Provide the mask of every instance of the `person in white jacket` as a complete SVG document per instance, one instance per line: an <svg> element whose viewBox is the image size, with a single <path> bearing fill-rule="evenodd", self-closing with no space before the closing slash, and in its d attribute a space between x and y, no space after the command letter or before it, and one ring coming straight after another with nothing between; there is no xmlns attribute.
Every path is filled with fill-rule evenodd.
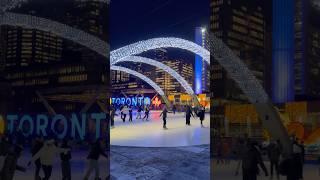
<svg viewBox="0 0 320 180"><path fill-rule="evenodd" d="M129 114L129 108L126 106L125 105L121 111L123 115L122 118L123 122L125 122L127 114Z"/></svg>
<svg viewBox="0 0 320 180"><path fill-rule="evenodd" d="M57 147L55 144L55 143L54 139L50 139L46 141L43 146L32 158L32 162L40 158L41 165L45 176L43 179L44 180L49 180L51 176L53 163L54 163L54 159L57 154L63 153L67 154L70 149L66 149ZM28 166L30 166L31 162L30 163L29 161Z"/></svg>

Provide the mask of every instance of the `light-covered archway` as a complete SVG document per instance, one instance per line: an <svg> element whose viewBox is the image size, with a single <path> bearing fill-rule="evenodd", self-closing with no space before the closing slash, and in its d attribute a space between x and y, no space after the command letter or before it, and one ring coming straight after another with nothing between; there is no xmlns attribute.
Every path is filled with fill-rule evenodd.
<svg viewBox="0 0 320 180"><path fill-rule="evenodd" d="M144 57L138 56L129 56L118 60L117 63L118 63L123 62L135 62L147 64L157 67L163 70L169 74L178 81L188 94L192 96L192 98L193 102L197 105L200 105L199 101L192 88L186 80L179 74L174 70L168 66L162 63L152 59ZM114 63L110 65L112 65L117 64L115 63Z"/></svg>
<svg viewBox="0 0 320 180"><path fill-rule="evenodd" d="M176 48L186 50L194 53L200 56L209 64L210 64L210 52L206 49L193 42L179 38L176 38L168 37L166 38L156 38L137 42L112 51L110 53L110 59L111 63L116 63L121 59L125 57L126 57L139 54L150 50L161 48Z"/></svg>
<svg viewBox="0 0 320 180"><path fill-rule="evenodd" d="M77 43L90 49L105 57L105 58L109 58L109 44L106 42L90 34L78 29L69 26L49 19L34 16L8 12L0 15L0 25L17 26L32 29L36 29L41 30L46 32L50 32L58 36Z"/></svg>
<svg viewBox="0 0 320 180"><path fill-rule="evenodd" d="M210 49L215 61L216 61L226 70L229 75L236 83L247 97L251 103L255 106L260 118L262 121L263 127L267 129L273 139L280 140L283 146L285 154L291 154L292 150L292 146L287 132L282 122L279 114L275 107L262 86L245 64L241 60L241 59L234 54L232 50L213 34L211 32L210 37Z"/></svg>
<svg viewBox="0 0 320 180"><path fill-rule="evenodd" d="M113 65L109 68L111 68L111 70L120 71L124 72L139 78L140 79L144 81L152 87L162 98L165 103L166 103L167 107L170 107L170 104L166 96L165 95L164 91L153 81L149 78L142 74L138 72L124 67Z"/></svg>

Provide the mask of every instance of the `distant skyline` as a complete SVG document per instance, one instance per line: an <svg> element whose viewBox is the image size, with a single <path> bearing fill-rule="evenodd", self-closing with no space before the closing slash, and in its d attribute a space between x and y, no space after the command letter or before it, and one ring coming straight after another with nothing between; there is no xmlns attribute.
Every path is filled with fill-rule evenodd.
<svg viewBox="0 0 320 180"><path fill-rule="evenodd" d="M151 38L170 36L178 37L194 41L194 35L195 27L202 26L208 26L210 15L210 0L199 0L195 1L179 0L136 0L132 1L124 0L117 0L115 1L111 1L110 8L110 40L111 50L115 49L134 42Z"/></svg>

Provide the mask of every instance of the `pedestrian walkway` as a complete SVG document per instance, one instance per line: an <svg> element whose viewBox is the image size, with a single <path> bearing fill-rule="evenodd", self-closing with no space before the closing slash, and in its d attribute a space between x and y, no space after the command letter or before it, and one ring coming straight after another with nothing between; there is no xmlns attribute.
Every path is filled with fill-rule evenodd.
<svg viewBox="0 0 320 180"><path fill-rule="evenodd" d="M152 180L210 180L210 150L209 145L204 145L202 146L181 147L173 148L151 148L131 147L111 146L111 173L112 177L111 180L131 180L138 179L145 180L143 179Z"/></svg>

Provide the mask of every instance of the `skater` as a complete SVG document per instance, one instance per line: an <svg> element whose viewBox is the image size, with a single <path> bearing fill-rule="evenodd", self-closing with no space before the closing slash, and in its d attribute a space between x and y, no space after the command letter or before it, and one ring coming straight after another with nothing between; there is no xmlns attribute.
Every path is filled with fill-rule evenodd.
<svg viewBox="0 0 320 180"><path fill-rule="evenodd" d="M42 139L38 136L36 136L32 146L31 151L32 156L33 156L38 153L41 148L42 148L43 144L43 143ZM35 178L36 180L40 180L40 178L39 174L41 169L41 165L40 158L36 159L34 163L35 165Z"/></svg>
<svg viewBox="0 0 320 180"><path fill-rule="evenodd" d="M124 123L125 122L127 114L129 114L129 108L126 106L124 106L121 111L122 115L122 119Z"/></svg>
<svg viewBox="0 0 320 180"><path fill-rule="evenodd" d="M177 109L175 105L174 104L172 108L173 114L175 114Z"/></svg>
<svg viewBox="0 0 320 180"><path fill-rule="evenodd" d="M279 180L279 162L281 154L281 149L278 143L274 142L271 142L269 146L267 148L267 152L270 163L270 171L271 175L270 179L273 179L274 170L275 168L277 179Z"/></svg>
<svg viewBox="0 0 320 180"><path fill-rule="evenodd" d="M17 164L18 160L20 157L23 150L23 146L20 144L13 144L12 142L8 142L8 153L6 157L4 166L2 170L2 176L0 179L3 180L13 180L16 169L17 170L24 172L25 172L26 169L24 167L20 166Z"/></svg>
<svg viewBox="0 0 320 180"><path fill-rule="evenodd" d="M43 180L49 180L51 176L52 172L52 167L54 162L54 158L56 154L65 153L63 154L69 153L67 152L71 150L57 147L53 138L51 138L46 141L45 142L43 146L32 158L32 162L36 162L34 161L40 158L41 166L44 173L44 176ZM29 167L31 164L31 162L29 162L28 165Z"/></svg>
<svg viewBox="0 0 320 180"><path fill-rule="evenodd" d="M22 146L12 145L12 146L9 151L6 157L3 169L2 170L2 175L0 179L3 180L13 180L16 169L17 170L24 172L25 172L25 168L17 164L19 158L20 158L22 150L23 150Z"/></svg>
<svg viewBox="0 0 320 180"><path fill-rule="evenodd" d="M301 141L301 143L299 145L301 149L302 153L301 151L301 162L300 177L302 179L304 179L303 176L305 159L305 148L304 141Z"/></svg>
<svg viewBox="0 0 320 180"><path fill-rule="evenodd" d="M146 119L146 121L148 121L149 115L150 109L149 111L149 106L146 106L145 109L145 117L144 115L143 120Z"/></svg>
<svg viewBox="0 0 320 180"><path fill-rule="evenodd" d="M70 163L71 157L72 159L71 153L69 150L66 154L64 153L60 153L61 164L62 176L62 180L71 180L71 167ZM62 144L61 147L63 149L71 149L71 147L69 145L69 141L66 139L64 139Z"/></svg>
<svg viewBox="0 0 320 180"><path fill-rule="evenodd" d="M201 107L198 113L198 114L201 124L202 129L204 126L203 125L203 121L205 118L205 107L201 106Z"/></svg>
<svg viewBox="0 0 320 180"><path fill-rule="evenodd" d="M137 114L136 119L141 119L141 117L142 107L140 106L138 106Z"/></svg>
<svg viewBox="0 0 320 180"><path fill-rule="evenodd" d="M297 162L297 169L298 167L297 171L299 174L299 179L303 179L303 169L304 153L304 146L302 146L302 145L298 143L298 139L296 137L293 142L293 156L294 162Z"/></svg>
<svg viewBox="0 0 320 180"><path fill-rule="evenodd" d="M116 115L115 110L115 109L113 106L111 109L110 116L111 128L114 128L114 119Z"/></svg>
<svg viewBox="0 0 320 180"><path fill-rule="evenodd" d="M160 118L162 115L163 119L163 129L167 129L166 125L167 115L168 112L166 107L164 106L163 110L160 115Z"/></svg>
<svg viewBox="0 0 320 180"><path fill-rule="evenodd" d="M2 177L2 170L4 166L6 157L7 157L8 151L8 142L6 142L5 135L0 135L0 177Z"/></svg>
<svg viewBox="0 0 320 180"><path fill-rule="evenodd" d="M129 122L132 122L133 112L131 105L129 108Z"/></svg>
<svg viewBox="0 0 320 180"><path fill-rule="evenodd" d="M97 139L91 146L89 154L87 158L89 162L89 166L86 172L85 173L84 180L88 180L90 175L91 175L92 171L95 170L95 180L100 180L99 173L99 164L98 162L100 155L105 156L103 157L108 158L107 154L104 151L101 146L102 141L101 139Z"/></svg>
<svg viewBox="0 0 320 180"><path fill-rule="evenodd" d="M257 146L257 143L248 141L246 146L245 147L244 152L242 158L242 168L243 180L257 180L257 174L259 173L259 169L258 164L264 172L266 177L267 175L268 177L268 173L266 168L264 164L260 153L256 146Z"/></svg>
<svg viewBox="0 0 320 180"><path fill-rule="evenodd" d="M191 116L194 117L193 112L192 114L192 110L190 106L186 106L186 113L185 111L186 115L186 125L190 126L191 124L190 125L190 120Z"/></svg>

